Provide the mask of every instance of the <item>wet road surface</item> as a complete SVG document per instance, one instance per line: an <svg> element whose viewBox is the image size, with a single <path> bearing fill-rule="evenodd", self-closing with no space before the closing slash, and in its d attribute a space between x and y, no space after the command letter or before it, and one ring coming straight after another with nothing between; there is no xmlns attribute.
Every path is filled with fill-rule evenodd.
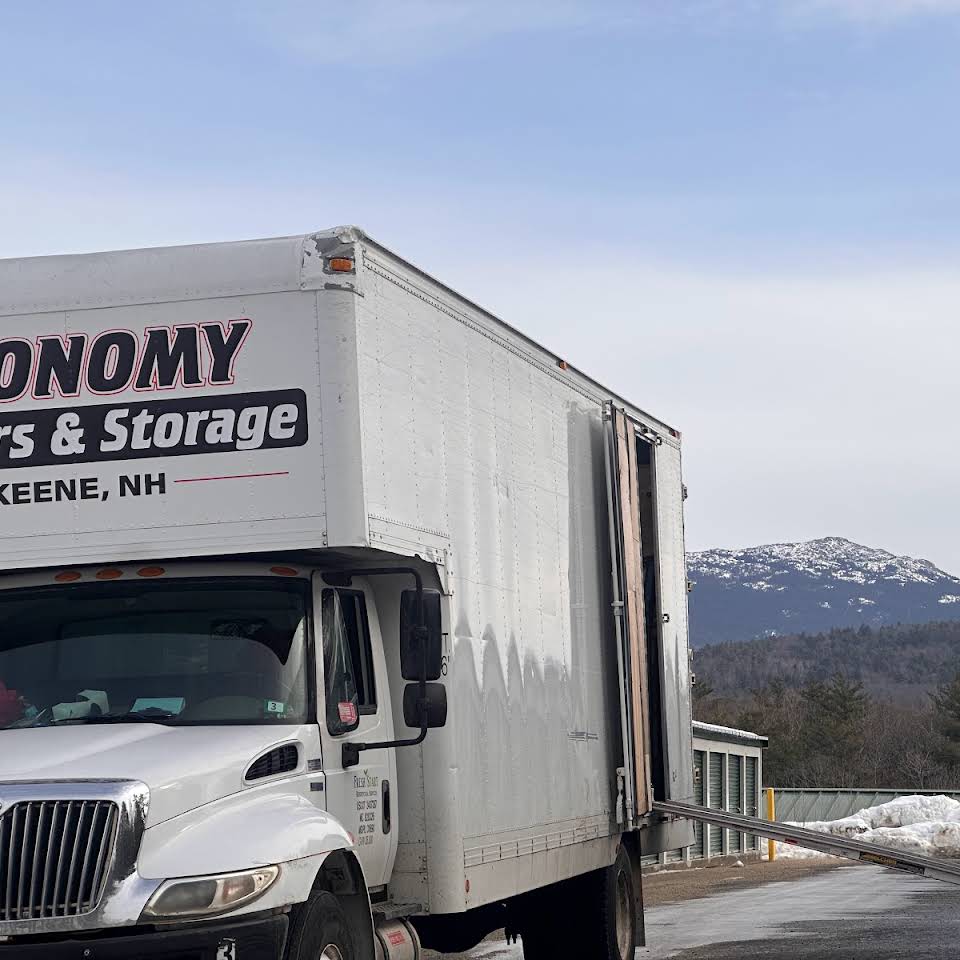
<svg viewBox="0 0 960 960"><path fill-rule="evenodd" d="M646 911L647 947L637 950L637 960L750 960L957 960L960 956L960 887L872 867L851 865L833 868L787 880L715 892L699 898L653 906ZM473 960L522 960L521 945L506 945L501 937L484 942L467 955Z"/></svg>

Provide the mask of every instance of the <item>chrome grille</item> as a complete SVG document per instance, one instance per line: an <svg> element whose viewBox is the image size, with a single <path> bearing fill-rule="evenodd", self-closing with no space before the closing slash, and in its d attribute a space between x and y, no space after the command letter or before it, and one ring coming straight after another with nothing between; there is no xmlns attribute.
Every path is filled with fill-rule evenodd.
<svg viewBox="0 0 960 960"><path fill-rule="evenodd" d="M0 921L34 920L80 916L95 909L102 895L117 832L118 808L114 802L102 800L41 800L16 802L0 816Z"/></svg>

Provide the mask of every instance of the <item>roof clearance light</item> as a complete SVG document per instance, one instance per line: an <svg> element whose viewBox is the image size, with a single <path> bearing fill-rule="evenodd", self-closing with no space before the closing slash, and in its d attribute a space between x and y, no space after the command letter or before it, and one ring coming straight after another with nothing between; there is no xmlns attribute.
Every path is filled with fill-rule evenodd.
<svg viewBox="0 0 960 960"><path fill-rule="evenodd" d="M354 262L352 259L343 257L333 257L328 260L328 267L333 272L352 272L354 269Z"/></svg>
<svg viewBox="0 0 960 960"><path fill-rule="evenodd" d="M277 576L293 577L298 576L298 572L295 568L283 566L272 566L269 571Z"/></svg>
<svg viewBox="0 0 960 960"><path fill-rule="evenodd" d="M112 580L117 579L123 576L123 571L115 568L106 568L99 571L95 574L96 579L101 580Z"/></svg>
<svg viewBox="0 0 960 960"><path fill-rule="evenodd" d="M55 575L54 580L61 583L72 582L81 579L81 573L77 571L64 571Z"/></svg>
<svg viewBox="0 0 960 960"><path fill-rule="evenodd" d="M147 566L140 568L137 572L138 576L150 578L161 576L165 573L165 568L158 566Z"/></svg>

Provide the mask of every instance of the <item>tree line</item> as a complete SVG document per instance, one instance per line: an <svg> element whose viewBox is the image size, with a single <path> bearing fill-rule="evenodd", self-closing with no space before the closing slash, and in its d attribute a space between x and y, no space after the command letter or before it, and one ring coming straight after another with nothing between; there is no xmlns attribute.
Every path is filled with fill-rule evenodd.
<svg viewBox="0 0 960 960"><path fill-rule="evenodd" d="M927 696L910 704L868 692L863 682L838 671L827 679L813 679L797 685L782 677L771 679L747 694L723 694L711 685L711 678L700 675L694 689L694 718L753 731L770 738L764 757L764 784L784 787L934 789L960 789L960 670L956 670Z"/></svg>
<svg viewBox="0 0 960 960"><path fill-rule="evenodd" d="M871 694L903 704L915 704L926 699L929 692L950 679L960 664L960 620L919 624L899 624L877 628L839 628L820 634L779 635L738 642L728 642L702 647L695 652L695 671L707 678L719 694L734 697L781 679L790 687L800 687L815 681L826 682L837 673L858 682Z"/></svg>

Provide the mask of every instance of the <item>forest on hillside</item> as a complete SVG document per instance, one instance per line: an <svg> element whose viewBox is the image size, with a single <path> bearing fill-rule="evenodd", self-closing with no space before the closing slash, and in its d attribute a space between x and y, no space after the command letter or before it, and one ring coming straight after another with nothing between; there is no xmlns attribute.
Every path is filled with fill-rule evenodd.
<svg viewBox="0 0 960 960"><path fill-rule="evenodd" d="M799 687L814 681L825 681L837 674L859 682L873 695L906 705L920 703L960 667L960 621L880 627L838 628L825 633L774 636L741 642L728 642L701 648L695 652L694 669L721 696L738 697L778 679L788 687Z"/></svg>
<svg viewBox="0 0 960 960"><path fill-rule="evenodd" d="M771 637L744 643L721 644L697 651L695 662L694 711L696 719L751 730L769 737L770 745L764 757L764 782L776 786L836 788L960 789L960 623L835 630L816 636Z"/></svg>

